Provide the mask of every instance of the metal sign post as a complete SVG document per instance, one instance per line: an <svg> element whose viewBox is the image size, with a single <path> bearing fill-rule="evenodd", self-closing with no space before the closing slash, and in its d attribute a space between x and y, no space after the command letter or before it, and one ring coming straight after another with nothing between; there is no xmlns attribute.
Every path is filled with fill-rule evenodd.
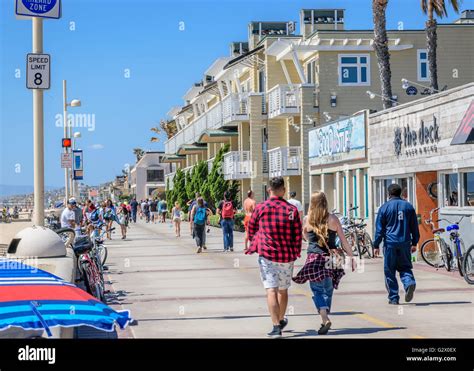
<svg viewBox="0 0 474 371"><path fill-rule="evenodd" d="M51 18L58 19L61 15L61 0L51 0L44 2L40 2L36 0L16 0L15 5L15 15L21 16L31 17L32 23L32 50L33 54L28 56L27 61L27 87L33 90L33 135L34 165L34 204L33 223L38 226L44 226L44 122L43 99L43 89L48 89L50 84L49 78L50 74L50 55L43 55L43 18Z"/></svg>

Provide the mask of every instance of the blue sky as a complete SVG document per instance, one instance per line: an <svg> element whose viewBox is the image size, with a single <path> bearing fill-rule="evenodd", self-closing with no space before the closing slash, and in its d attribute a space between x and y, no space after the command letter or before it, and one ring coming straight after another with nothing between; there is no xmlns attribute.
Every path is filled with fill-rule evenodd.
<svg viewBox="0 0 474 371"><path fill-rule="evenodd" d="M45 184L51 186L62 186L64 173L60 167L60 143L64 129L55 125L56 115L62 113L62 79L68 80L68 99L81 98L82 107L70 109L69 113L95 115L95 129L79 128L82 134L77 146L84 150L85 183L96 184L107 181L120 174L124 165L134 163L133 148L138 147L153 150L163 150L164 137L159 143L150 143L150 127L155 126L171 107L182 104L182 96L191 85L201 79L204 72L216 58L228 55L230 41L245 41L247 37L247 23L252 20L299 20L299 9L304 8L346 8L345 29L372 29L371 0L320 1L246 0L179 1L173 0L62 0L63 11L61 20L45 20L44 25L44 52L51 54L52 65L51 88L44 95L45 149ZM32 94L25 86L25 55L31 51L31 21L14 19L14 0L0 0L0 137L0 184L17 185L33 185L33 159ZM400 21L406 29L424 28L424 17L416 0L390 0L387 23L387 28L397 28ZM474 0L465 0L461 9L474 9ZM455 20L459 17L448 7L449 16L444 22ZM184 22L185 31L180 30L180 22ZM20 79L15 75L20 69ZM128 69L130 74L128 79L125 75Z"/></svg>

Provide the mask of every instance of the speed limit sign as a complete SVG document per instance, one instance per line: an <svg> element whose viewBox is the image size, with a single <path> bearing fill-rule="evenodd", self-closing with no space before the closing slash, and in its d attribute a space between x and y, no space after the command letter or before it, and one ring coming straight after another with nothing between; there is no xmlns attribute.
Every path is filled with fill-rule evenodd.
<svg viewBox="0 0 474 371"><path fill-rule="evenodd" d="M27 56L27 89L50 89L50 54L44 54L29 53Z"/></svg>

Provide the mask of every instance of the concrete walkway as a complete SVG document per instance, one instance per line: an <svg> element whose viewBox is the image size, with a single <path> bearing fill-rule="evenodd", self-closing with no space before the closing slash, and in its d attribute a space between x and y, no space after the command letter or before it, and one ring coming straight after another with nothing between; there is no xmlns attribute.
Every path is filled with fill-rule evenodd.
<svg viewBox="0 0 474 371"><path fill-rule="evenodd" d="M189 235L189 224L182 224L182 238L176 239L170 223L152 225L140 222L129 229L127 240L121 241L118 231L107 244L109 252L108 262L110 287L109 302L116 309L130 309L133 317L138 323L124 331L118 331L118 337L153 338L223 338L264 337L272 326L267 311L264 290L260 281L256 255L247 256L243 254L243 233L235 233L235 253L222 253L222 235L220 229L212 228L208 238L208 250L201 254L196 254L194 242ZM382 259L368 259L360 272L347 272L334 296L331 337L344 338L358 337L389 338L449 337L472 338L474 331L474 288L468 285L457 275L437 272L421 263L416 264L417 291L412 303L389 307L384 284ZM292 284L288 311L289 325L283 335L289 338L316 337L321 320L316 314L308 285ZM303 263L306 252L297 263L296 272Z"/></svg>

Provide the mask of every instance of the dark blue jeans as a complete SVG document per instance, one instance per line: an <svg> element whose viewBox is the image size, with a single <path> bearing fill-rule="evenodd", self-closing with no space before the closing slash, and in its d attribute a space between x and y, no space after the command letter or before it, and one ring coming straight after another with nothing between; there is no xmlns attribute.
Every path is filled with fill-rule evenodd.
<svg viewBox="0 0 474 371"><path fill-rule="evenodd" d="M227 250L231 248L233 248L233 234L234 220L232 219L222 219L221 221L221 225L223 232L224 249Z"/></svg>
<svg viewBox="0 0 474 371"><path fill-rule="evenodd" d="M384 245L384 266L385 282L388 293L388 297L390 301L399 301L399 288L396 276L396 272L399 272L400 278L406 292L408 286L416 284L415 278L411 268L413 268L411 260L411 245Z"/></svg>

